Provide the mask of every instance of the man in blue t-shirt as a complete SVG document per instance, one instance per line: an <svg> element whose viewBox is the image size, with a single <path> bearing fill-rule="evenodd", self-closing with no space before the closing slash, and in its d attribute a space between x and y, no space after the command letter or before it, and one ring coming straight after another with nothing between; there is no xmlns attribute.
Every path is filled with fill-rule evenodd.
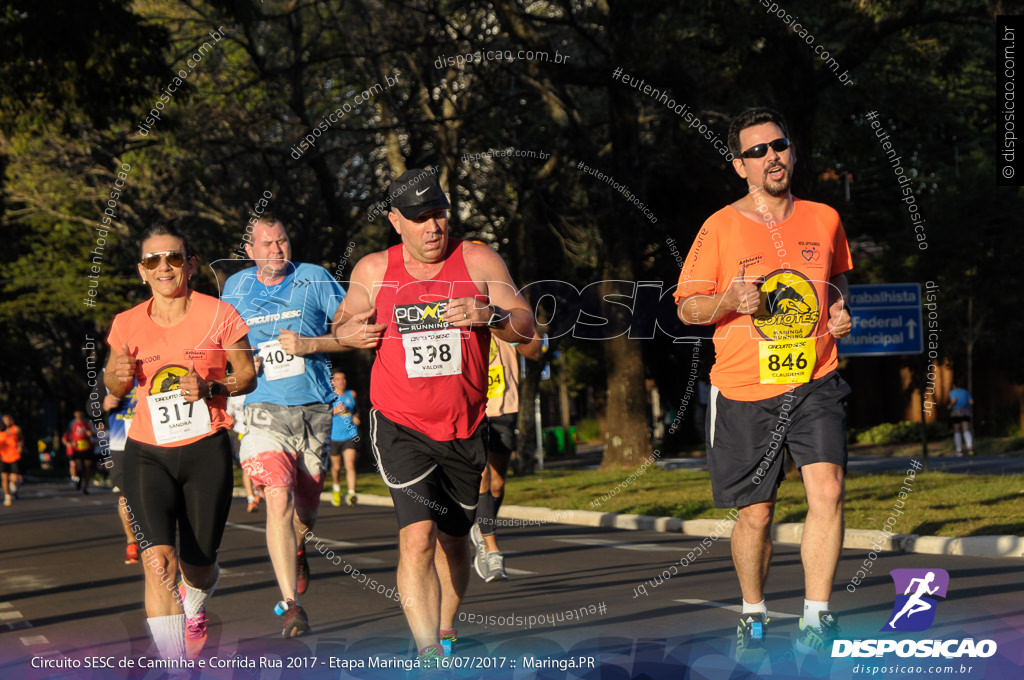
<svg viewBox="0 0 1024 680"><path fill-rule="evenodd" d="M333 405L333 411L330 456L332 483L332 506L341 507L340 471L343 461L346 473L347 491L345 497L346 505L353 506L358 501L355 489L356 476L355 463L359 438L357 429L360 421L356 411L356 397L354 391L347 389L347 382L345 372L336 369L332 375L332 386L337 397Z"/></svg>
<svg viewBox="0 0 1024 680"><path fill-rule="evenodd" d="M322 463L330 443L333 391L325 352L335 352L359 345L335 339L331 331L339 315L345 291L323 267L292 261L289 240L282 222L265 212L253 226L252 242L244 247L255 266L232 275L225 284L222 299L234 305L249 327L248 341L257 353L258 387L247 395L244 408L246 432L240 445L239 458L255 487L262 490L267 503L267 545L284 602L276 609L284 618L283 637L299 636L310 630L307 617L297 599L308 587L309 573L304 546L315 522L323 482Z"/></svg>
<svg viewBox="0 0 1024 680"><path fill-rule="evenodd" d="M964 443L970 456L974 456L973 439L970 427L972 416L973 399L967 390L953 383L949 395L950 421L953 427L956 456L961 458L964 454L963 449Z"/></svg>

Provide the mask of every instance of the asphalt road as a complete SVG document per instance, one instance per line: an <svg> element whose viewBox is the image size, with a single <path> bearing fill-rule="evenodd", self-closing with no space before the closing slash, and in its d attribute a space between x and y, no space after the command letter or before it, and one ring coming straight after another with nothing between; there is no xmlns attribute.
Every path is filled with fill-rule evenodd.
<svg viewBox="0 0 1024 680"><path fill-rule="evenodd" d="M511 579L485 585L474 573L462 610L455 662L477 666L448 673L457 678L692 678L795 677L799 674L853 679L869 671L856 664L937 667L930 677L999 678L1024 677L1024 589L1021 560L886 553L871 556L864 550L844 550L832 600L847 639L993 639L998 650L991 658L903 659L893 652L882 658L836 658L830 668L814 659L793 659L789 651L803 597L799 549L778 545L767 591L772 620L766 656L741 665L731 658L739 597L726 538L705 544L703 555L687 558L702 539L655 532L623 531L552 524L503 528L500 534ZM283 641L272 608L279 596L264 544L263 514L246 514L242 500L236 499L219 556L223 570L219 589L207 609L211 619L208 643L193 678L406 678L404 670L344 667L409 659L415 652L400 607L391 598L396 560L394 519L390 507L322 508L316 532L326 557L310 544L312 582L302 600L314 630L308 637ZM154 655L144 627L142 566L122 564L124 542L115 513L116 497L102 488L85 497L68 487L50 484L25 486L21 500L0 512L0 678L158 678L165 671L144 667ZM937 602L934 625L920 633L879 634L892 612L895 592L890 569L944 569L950 574L949 592ZM582 658L583 669L537 671L537 664L556 664ZM849 580L870 560L870 572L857 588ZM878 677L917 677L917 673L882 673ZM283 668L215 667L251 664ZM115 665L114 669L87 669L97 663Z"/></svg>

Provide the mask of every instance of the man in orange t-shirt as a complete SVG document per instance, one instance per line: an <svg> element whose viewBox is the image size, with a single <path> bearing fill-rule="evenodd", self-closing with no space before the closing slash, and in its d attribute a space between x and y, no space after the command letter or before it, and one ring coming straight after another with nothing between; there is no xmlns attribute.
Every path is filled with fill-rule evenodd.
<svg viewBox="0 0 1024 680"><path fill-rule="evenodd" d="M701 228L684 264L675 294L680 319L687 324L715 325L716 362L711 373L712 388L707 413L708 463L716 507L739 508L730 543L744 602L738 632L738 655L762 648L768 616L763 593L772 551L770 532L777 490L785 475L783 446L799 467L807 494L808 508L801 549L805 578L805 605L795 646L799 653L826 652L839 629L828 602L843 539L843 493L846 462L845 403L851 390L838 374L836 340L851 329L845 274L853 265L839 214L829 206L793 198L789 188L796 155L781 115L769 109L751 109L740 114L730 125L729 140L735 172L748 183L748 194L712 215Z"/></svg>

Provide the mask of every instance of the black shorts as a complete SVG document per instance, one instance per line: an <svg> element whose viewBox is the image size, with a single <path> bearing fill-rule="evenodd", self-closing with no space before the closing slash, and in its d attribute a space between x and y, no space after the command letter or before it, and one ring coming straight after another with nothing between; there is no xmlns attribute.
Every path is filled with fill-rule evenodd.
<svg viewBox="0 0 1024 680"><path fill-rule="evenodd" d="M16 475L20 474L19 469L19 461L15 461L13 462L0 462L0 472L7 474L12 474Z"/></svg>
<svg viewBox="0 0 1024 680"><path fill-rule="evenodd" d="M125 452L112 449L109 449L109 456L106 460L107 464L106 466L111 478L112 485L121 489L123 495L124 487L124 468Z"/></svg>
<svg viewBox="0 0 1024 680"><path fill-rule="evenodd" d="M232 460L227 430L221 430L186 446L153 446L128 439L125 452L123 495L127 502L132 531L143 550L153 545L176 545L175 534L180 533L179 557L183 561L194 566L208 566L215 563L231 504L233 481Z"/></svg>
<svg viewBox="0 0 1024 680"><path fill-rule="evenodd" d="M370 414L370 436L377 467L391 493L400 529L414 523L427 520L435 522L440 530L452 536L466 536L474 521L482 473L486 463L486 450L484 444L484 427L478 427L470 438L439 442L415 430L390 421L374 408Z"/></svg>
<svg viewBox="0 0 1024 680"><path fill-rule="evenodd" d="M494 417L488 417L485 421L487 425L487 449L490 454L510 456L516 449L518 418L518 412Z"/></svg>
<svg viewBox="0 0 1024 680"><path fill-rule="evenodd" d="M954 425L961 423L968 422L968 424L971 420L971 416L950 416L950 423Z"/></svg>
<svg viewBox="0 0 1024 680"><path fill-rule="evenodd" d="M849 385L835 371L774 398L751 402L729 400L713 386L706 418L708 462L715 506L721 508L741 507L773 499L785 475L784 445L798 467L817 462L833 463L846 469L847 457L846 432L846 401L851 392Z"/></svg>
<svg viewBox="0 0 1024 680"><path fill-rule="evenodd" d="M341 441L331 441L329 455L332 456L341 456L344 450L350 449L358 451L358 440L354 438Z"/></svg>

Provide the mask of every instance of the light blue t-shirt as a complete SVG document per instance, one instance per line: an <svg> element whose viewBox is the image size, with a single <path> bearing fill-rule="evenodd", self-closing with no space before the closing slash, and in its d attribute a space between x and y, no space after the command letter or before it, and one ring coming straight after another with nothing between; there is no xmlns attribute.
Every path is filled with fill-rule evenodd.
<svg viewBox="0 0 1024 680"><path fill-rule="evenodd" d="M353 417L356 405L354 394L351 390L346 390L343 395L339 395L337 401L334 405L335 412L332 419L332 432L331 437L332 441L339 442L353 439L358 435L358 431L356 427L353 423Z"/></svg>
<svg viewBox="0 0 1024 680"><path fill-rule="evenodd" d="M952 410L969 409L971 398L967 390L963 388L957 388L950 391L949 395L950 405Z"/></svg>
<svg viewBox="0 0 1024 680"><path fill-rule="evenodd" d="M256 390L247 395L245 404L261 402L283 405L297 405L313 403L332 403L337 396L332 389L326 355L319 353L298 357L285 353L277 341L281 329L294 331L305 337L316 337L326 334L345 293L341 285L321 266L303 263L290 263L290 270L281 283L267 287L256 278L257 268L253 267L228 277L221 298L234 306L250 328L247 338L251 346L259 351L262 362Z"/></svg>

